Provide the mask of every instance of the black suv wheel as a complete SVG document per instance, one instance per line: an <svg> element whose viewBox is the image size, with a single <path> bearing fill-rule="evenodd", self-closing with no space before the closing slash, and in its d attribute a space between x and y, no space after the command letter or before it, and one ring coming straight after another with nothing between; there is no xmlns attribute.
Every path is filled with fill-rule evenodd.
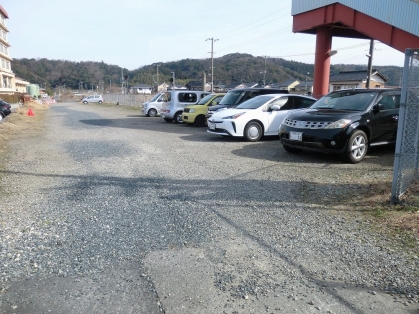
<svg viewBox="0 0 419 314"><path fill-rule="evenodd" d="M368 139L366 135L363 131L359 130L355 130L351 135L348 142L347 150L342 156L345 161L352 163L358 163L363 160L367 152L368 148Z"/></svg>

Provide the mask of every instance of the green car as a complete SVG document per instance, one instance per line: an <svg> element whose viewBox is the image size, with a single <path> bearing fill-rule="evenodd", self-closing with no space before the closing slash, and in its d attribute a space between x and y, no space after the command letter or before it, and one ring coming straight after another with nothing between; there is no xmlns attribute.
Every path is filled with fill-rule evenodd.
<svg viewBox="0 0 419 314"><path fill-rule="evenodd" d="M189 105L185 107L182 115L182 119L184 123L193 124L200 126L206 126L207 123L206 118L207 111L210 106L217 105L223 97L224 97L225 93L214 93L206 96L197 103L193 105Z"/></svg>

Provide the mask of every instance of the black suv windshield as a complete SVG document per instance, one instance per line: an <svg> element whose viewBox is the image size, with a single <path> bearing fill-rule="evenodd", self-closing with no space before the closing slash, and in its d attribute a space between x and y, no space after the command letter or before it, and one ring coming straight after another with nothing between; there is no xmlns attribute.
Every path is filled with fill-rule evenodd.
<svg viewBox="0 0 419 314"><path fill-rule="evenodd" d="M220 105L225 105L229 106L234 105L239 102L239 101L246 93L246 91L229 91L221 100L219 104Z"/></svg>
<svg viewBox="0 0 419 314"><path fill-rule="evenodd" d="M371 102L376 96L378 92L366 91L357 91L344 91L331 94L327 95L320 99L311 106L310 109L326 109L341 110L360 111L364 111L368 107Z"/></svg>

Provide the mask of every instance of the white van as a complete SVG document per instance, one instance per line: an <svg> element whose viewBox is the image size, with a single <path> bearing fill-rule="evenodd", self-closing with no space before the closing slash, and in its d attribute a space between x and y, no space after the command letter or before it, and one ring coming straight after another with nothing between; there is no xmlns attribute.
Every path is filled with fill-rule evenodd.
<svg viewBox="0 0 419 314"><path fill-rule="evenodd" d="M158 93L148 101L143 103L142 108L142 110L143 114L149 117L154 117L158 115L159 114L162 107L163 101L163 97L164 93Z"/></svg>
<svg viewBox="0 0 419 314"><path fill-rule="evenodd" d="M161 117L167 122L172 122L173 120L177 123L183 123L182 116L183 111L184 107L188 105L197 104L201 99L210 94L210 92L201 91L179 90L172 90L164 93L163 97L163 101L162 108L160 112Z"/></svg>

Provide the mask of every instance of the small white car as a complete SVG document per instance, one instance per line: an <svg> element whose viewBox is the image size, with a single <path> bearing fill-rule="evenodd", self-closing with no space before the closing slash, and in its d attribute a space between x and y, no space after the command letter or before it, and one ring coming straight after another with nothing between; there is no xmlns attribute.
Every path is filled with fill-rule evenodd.
<svg viewBox="0 0 419 314"><path fill-rule="evenodd" d="M162 107L163 101L163 97L164 93L158 93L148 101L143 103L142 107L142 111L145 116L150 117L154 117L160 114L160 111Z"/></svg>
<svg viewBox="0 0 419 314"><path fill-rule="evenodd" d="M103 102L103 100L102 95L92 95L87 97L86 97L82 99L82 103L84 104L91 103L97 103L102 104Z"/></svg>
<svg viewBox="0 0 419 314"><path fill-rule="evenodd" d="M263 136L278 136L279 127L285 117L292 110L296 110L306 108L312 105L317 100L311 97L293 94L269 94L265 95L257 96L246 101L234 108L221 110L214 113L208 121L208 127L207 132L224 136L243 137L248 141L257 141Z"/></svg>

